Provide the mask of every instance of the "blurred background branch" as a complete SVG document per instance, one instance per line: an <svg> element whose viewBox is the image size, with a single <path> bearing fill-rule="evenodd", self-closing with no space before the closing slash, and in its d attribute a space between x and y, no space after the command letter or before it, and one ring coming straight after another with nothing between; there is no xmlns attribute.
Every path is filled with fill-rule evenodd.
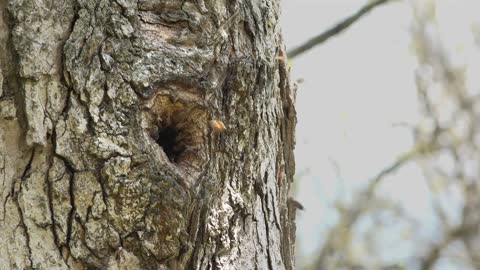
<svg viewBox="0 0 480 270"><path fill-rule="evenodd" d="M328 233L325 237L326 240L321 249L317 258L308 269L336 269L339 265L340 262L333 262L330 258L341 258L341 263L344 264L346 263L345 257L340 254L345 252L350 243L350 235L357 220L371 208L371 203L375 198L374 193L378 185L391 173L400 168L417 155L415 154L424 147L416 147L416 148L399 157L395 162L385 168L369 181L367 188L363 191L358 193L351 206L347 208L342 206L337 207L340 213L340 220Z"/></svg>
<svg viewBox="0 0 480 270"><path fill-rule="evenodd" d="M304 43L292 49L287 52L288 59L293 59L298 56L306 52L314 47L323 43L332 37L342 32L362 17L367 14L375 8L380 6L386 3L395 1L397 0L376 0L368 3L352 15L346 18L326 31L310 39Z"/></svg>

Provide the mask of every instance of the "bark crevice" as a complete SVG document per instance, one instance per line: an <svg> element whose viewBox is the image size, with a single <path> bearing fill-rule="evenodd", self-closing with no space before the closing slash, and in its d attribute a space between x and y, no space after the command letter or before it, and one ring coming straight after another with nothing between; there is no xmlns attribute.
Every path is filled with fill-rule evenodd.
<svg viewBox="0 0 480 270"><path fill-rule="evenodd" d="M30 269L34 269L33 264L32 253L32 249L30 245L30 236L27 225L26 225L24 216L24 212L18 200L18 194L21 193L22 185L30 175L32 165L35 154L35 149L32 149L30 158L24 170L20 179L22 183L18 183L18 190L14 190L12 194L13 194L14 201L20 218L20 222L19 226L23 229L26 242L25 245L27 249L28 258L30 265ZM17 186L17 183L15 183L11 186L13 187Z"/></svg>

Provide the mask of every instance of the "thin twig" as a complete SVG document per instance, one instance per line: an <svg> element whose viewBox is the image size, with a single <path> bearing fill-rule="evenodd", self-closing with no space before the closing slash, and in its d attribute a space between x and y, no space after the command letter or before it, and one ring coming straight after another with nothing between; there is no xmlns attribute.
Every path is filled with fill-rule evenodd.
<svg viewBox="0 0 480 270"><path fill-rule="evenodd" d="M399 169L418 155L424 147L416 146L411 150L403 154L387 167L386 167L369 180L367 188L356 195L357 197L354 205L346 209L342 209L340 216L340 221L327 233L326 240L320 251L318 256L310 266L314 269L324 269L324 264L329 256L336 252L341 252L347 244L344 240L341 247L334 244L340 242L337 240L348 232L351 232L354 225L361 216L367 209L372 199L377 186L389 175Z"/></svg>
<svg viewBox="0 0 480 270"><path fill-rule="evenodd" d="M330 38L340 33L344 30L350 26L364 15L368 14L372 10L377 7L388 2L392 2L392 0L378 0L370 2L355 13L321 34L312 38L301 45L291 50L287 54L288 58L292 59L307 51L316 46L324 42Z"/></svg>

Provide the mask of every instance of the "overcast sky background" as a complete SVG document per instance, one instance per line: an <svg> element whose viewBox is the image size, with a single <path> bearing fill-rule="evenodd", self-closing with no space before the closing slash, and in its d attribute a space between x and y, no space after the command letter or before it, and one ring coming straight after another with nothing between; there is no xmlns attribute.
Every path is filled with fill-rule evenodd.
<svg viewBox="0 0 480 270"><path fill-rule="evenodd" d="M338 36L293 60L292 65L292 79L304 79L297 92L297 111L298 115L296 155L297 169L297 188L296 197L307 209L297 215L298 253L297 265L301 266L319 247L323 240L322 235L338 220L332 205L334 200L340 197L348 201L353 191L365 185L368 180L394 161L397 157L412 147L413 138L410 130L397 124L402 123L417 123L419 119L414 73L417 65L411 42L410 32L412 20L411 8L408 1L400 1L379 7ZM320 33L362 7L367 0L283 0L281 22L287 50ZM469 28L472 18L476 18L480 9L479 0L439 0L437 10L441 34L445 37L445 47L456 54L452 59L460 64L469 63L471 77L478 77L480 59ZM394 174L382 185L381 192L386 196L398 201L412 216L424 221L418 228L418 232L428 238L435 234L435 225L427 190L420 169L412 163ZM416 250L411 243L399 244L398 238L392 237L391 233L381 235L387 248L392 249L392 260L412 255ZM478 80L468 79L470 85L478 85ZM455 214L459 206L452 205L451 214Z"/></svg>

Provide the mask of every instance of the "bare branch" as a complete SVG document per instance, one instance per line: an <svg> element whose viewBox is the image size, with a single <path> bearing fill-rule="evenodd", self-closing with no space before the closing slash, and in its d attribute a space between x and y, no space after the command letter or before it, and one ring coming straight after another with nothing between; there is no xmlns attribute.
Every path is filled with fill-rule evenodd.
<svg viewBox="0 0 480 270"><path fill-rule="evenodd" d="M445 234L445 238L441 241L435 245L431 247L429 251L421 260L421 270L427 270L432 269L440 257L442 252L445 248L449 246L449 244L462 237L464 237L470 233L475 227L469 227L462 224L456 228L449 231Z"/></svg>
<svg viewBox="0 0 480 270"><path fill-rule="evenodd" d="M388 2L392 2L392 0L377 0L370 2L355 13L321 34L312 38L303 44L293 49L287 53L288 58L292 59L303 53L324 42L330 38L340 33L346 29L363 16L367 14L372 10L377 7Z"/></svg>
<svg viewBox="0 0 480 270"><path fill-rule="evenodd" d="M376 188L384 178L400 168L408 162L416 157L425 147L417 146L413 149L402 155L390 165L382 170L370 180L366 189L359 193L354 205L340 211L340 222L332 228L328 233L327 238L317 257L310 267L314 269L325 269L324 265L328 257L335 253L343 252L350 240L349 238L349 234L352 230L352 228L362 214L367 211L371 200L373 199Z"/></svg>

